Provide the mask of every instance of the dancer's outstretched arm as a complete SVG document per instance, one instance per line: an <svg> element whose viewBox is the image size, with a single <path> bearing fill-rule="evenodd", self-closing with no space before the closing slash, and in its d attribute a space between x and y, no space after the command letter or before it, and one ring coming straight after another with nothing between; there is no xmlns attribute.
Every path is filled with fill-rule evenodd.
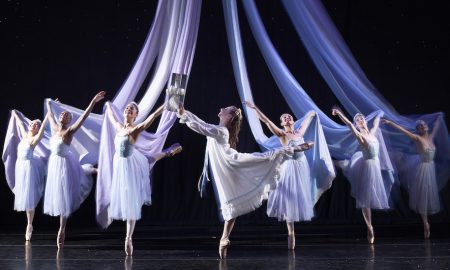
<svg viewBox="0 0 450 270"><path fill-rule="evenodd" d="M154 112L147 117L142 123L138 124L132 132L132 133L136 133L138 134L145 130L152 124L155 119L161 115L164 109L165 105L166 104L163 104Z"/></svg>
<svg viewBox="0 0 450 270"><path fill-rule="evenodd" d="M27 132L24 126L24 122L22 120L18 115L15 109L14 108L11 112L11 113L18 123L19 131L22 137L22 138L26 138L27 134Z"/></svg>
<svg viewBox="0 0 450 270"><path fill-rule="evenodd" d="M417 141L419 136L411 132L394 122L390 120L386 119L382 119L382 123L385 124L386 124L400 131L406 135L406 136L415 141Z"/></svg>
<svg viewBox="0 0 450 270"><path fill-rule="evenodd" d="M47 112L48 118L52 131L52 133L56 133L58 130L58 123L56 122L54 114L50 105L50 99L47 99L46 102Z"/></svg>
<svg viewBox="0 0 450 270"><path fill-rule="evenodd" d="M373 123L373 127L370 130L371 134L374 135L375 135L375 134L379 127L381 115L379 113L375 118Z"/></svg>
<svg viewBox="0 0 450 270"><path fill-rule="evenodd" d="M308 114L302 122L299 129L299 134L303 137L306 131L310 125L312 121L313 118L317 115L315 111L312 111L308 113Z"/></svg>
<svg viewBox="0 0 450 270"><path fill-rule="evenodd" d="M438 128L439 130L441 119L443 118L443 114L440 114L437 118L437 119L434 125L431 133L430 134L431 139L435 139L434 138L437 133Z"/></svg>
<svg viewBox="0 0 450 270"><path fill-rule="evenodd" d="M177 117L181 118L180 122L184 122L189 128L198 133L202 135L214 138L219 138L225 136L223 129L218 126L211 124L205 122L192 113L188 111L185 111L184 106L181 105L178 112Z"/></svg>
<svg viewBox="0 0 450 270"><path fill-rule="evenodd" d="M276 126L258 107L249 101L243 101L243 104L255 110L259 119L264 123L265 123L271 132L275 135L279 137L285 136L284 135L283 131Z"/></svg>
<svg viewBox="0 0 450 270"><path fill-rule="evenodd" d="M107 101L105 105L106 105L106 112L107 116L113 124L116 131L119 131L122 127L121 123L118 121L113 112L111 108L111 102L109 101Z"/></svg>
<svg viewBox="0 0 450 270"><path fill-rule="evenodd" d="M362 137L358 130L356 128L351 121L349 121L341 111L339 108L335 107L332 110L332 115L337 115L350 129L353 135L355 136L359 143L363 144L364 142Z"/></svg>
<svg viewBox="0 0 450 270"><path fill-rule="evenodd" d="M72 135L73 134L80 128L91 112L95 104L104 98L106 93L103 91L98 92L91 101L89 105L83 113L77 120L75 123L68 128L67 132Z"/></svg>
<svg viewBox="0 0 450 270"><path fill-rule="evenodd" d="M33 138L31 142L31 146L34 147L38 144L40 140L41 140L45 130L45 126L47 125L49 117L49 114L48 111L42 123L41 124L40 128L38 132Z"/></svg>

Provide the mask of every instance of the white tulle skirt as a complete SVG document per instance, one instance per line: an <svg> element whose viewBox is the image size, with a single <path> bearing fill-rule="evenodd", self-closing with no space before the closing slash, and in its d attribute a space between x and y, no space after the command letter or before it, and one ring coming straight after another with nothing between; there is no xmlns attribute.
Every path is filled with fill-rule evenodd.
<svg viewBox="0 0 450 270"><path fill-rule="evenodd" d="M385 189L379 160L377 158L371 159L364 159L362 152L356 152L353 156L347 169L348 171L348 176L351 183L351 194L356 200L357 208L385 209L389 209L388 197Z"/></svg>
<svg viewBox="0 0 450 270"><path fill-rule="evenodd" d="M409 200L409 205L412 210L420 214L434 214L440 211L439 191L437 186L435 164L434 162L422 162L420 156L415 155L405 161L406 173L406 178L408 182Z"/></svg>
<svg viewBox="0 0 450 270"><path fill-rule="evenodd" d="M149 205L151 204L151 189L149 175L149 166L148 161L144 155L137 151L133 151L131 155L127 157L121 157L116 154L114 155L113 168L113 175L110 194L110 205L108 211L110 219L121 220L139 220L141 217L141 209L144 204Z"/></svg>
<svg viewBox="0 0 450 270"><path fill-rule="evenodd" d="M68 153L65 157L62 156L51 154L48 163L47 181L46 182L44 202L44 213L53 216L62 216L67 217L80 207L81 203L86 199L92 189L93 183L92 177L90 177L91 170L86 167L82 167L72 153Z"/></svg>
<svg viewBox="0 0 450 270"><path fill-rule="evenodd" d="M39 202L43 194L45 181L45 166L41 160L37 158L26 159L22 159L18 158L15 165L15 185L13 191L15 195L14 208L17 211L23 211L34 210Z"/></svg>
<svg viewBox="0 0 450 270"><path fill-rule="evenodd" d="M309 221L314 215L314 207L311 196L310 170L307 159L304 155L302 158L296 160L292 159L286 160L282 165L280 179L275 190L270 193L267 206L267 215L271 217L276 217L280 221L296 222L301 221Z"/></svg>

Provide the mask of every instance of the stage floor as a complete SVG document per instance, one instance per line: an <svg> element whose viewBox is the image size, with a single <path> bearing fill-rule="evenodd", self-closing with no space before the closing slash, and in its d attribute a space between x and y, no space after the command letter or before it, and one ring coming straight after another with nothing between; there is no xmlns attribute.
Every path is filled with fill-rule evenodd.
<svg viewBox="0 0 450 270"><path fill-rule="evenodd" d="M387 227L379 228L380 235L373 246L366 243L364 227L360 226L338 228L326 226L319 230L298 229L296 251L288 251L284 227L238 225L231 238L231 243L226 260L219 260L218 255L218 244L221 227L183 227L175 226L153 227L143 227L138 225L133 239L134 247L133 257L126 257L123 250L124 236L124 227L115 227L101 233L96 228L88 229L67 228L64 250L58 252L56 245L56 229L53 231L36 228L31 242L26 244L22 233L9 230L0 234L0 269L151 269L277 269L434 269L450 269L450 239L446 228L441 228L428 240L423 240L419 234L415 236L410 232L418 232L419 227L409 231L405 238L405 230L400 227L391 228Z"/></svg>

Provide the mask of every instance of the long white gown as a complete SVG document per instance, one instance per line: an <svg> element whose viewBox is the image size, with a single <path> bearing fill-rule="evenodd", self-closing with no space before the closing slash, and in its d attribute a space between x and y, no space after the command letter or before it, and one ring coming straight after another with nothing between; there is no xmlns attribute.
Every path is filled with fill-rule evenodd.
<svg viewBox="0 0 450 270"><path fill-rule="evenodd" d="M150 173L149 163L146 157L138 151L134 149L134 145L130 142L128 134L123 135L116 135L114 141L115 147L115 151L113 163L113 173L110 194L110 205L108 209L108 214L110 219L121 220L139 220L141 217L141 209L144 204L151 205L151 190L149 173Z"/></svg>
<svg viewBox="0 0 450 270"><path fill-rule="evenodd" d="M70 145L65 144L61 137L53 136L50 140L51 155L49 156L47 178L45 190L44 205L44 213L53 216L62 216L67 217L80 207L81 203L86 199L92 189L93 181L88 175L90 175L89 171L85 171L73 154L70 150Z"/></svg>
<svg viewBox="0 0 450 270"><path fill-rule="evenodd" d="M379 158L379 143L377 139L368 140L368 147L356 152L352 157L349 165L347 169L348 170L347 174L351 185L351 194L356 200L357 208L386 209L389 209L388 196L385 190Z"/></svg>
<svg viewBox="0 0 450 270"><path fill-rule="evenodd" d="M296 152L292 158L285 161L282 165L280 182L279 181L275 190L270 193L267 205L267 215L271 217L276 217L280 221L296 222L301 221L309 221L314 215L314 204L311 192L311 177L309 164L304 152ZM294 147L304 143L304 138L300 138L297 140L290 140L288 145Z"/></svg>
<svg viewBox="0 0 450 270"><path fill-rule="evenodd" d="M281 163L292 154L292 151L284 148L262 153L240 153L230 147L229 142L229 133L226 127L208 124L203 121L189 111L185 111L181 118L180 122L186 124L189 128L198 133L207 136L207 148L216 194L222 216L224 220L229 220L250 212L261 206L263 200L267 198L268 192L276 186L276 182L279 178Z"/></svg>
<svg viewBox="0 0 450 270"><path fill-rule="evenodd" d="M40 159L34 156L34 149L26 139L24 139L18 144L17 151L17 158L15 166L15 185L13 191L15 195L14 208L17 211L21 211L34 210L42 197L44 189L45 177L45 165Z"/></svg>
<svg viewBox="0 0 450 270"><path fill-rule="evenodd" d="M418 155L414 155L404 161L404 171L406 171L406 178L408 182L409 200L409 205L412 210L420 214L434 214L440 211L439 192L436 179L436 172L434 158L436 152L435 148L428 148Z"/></svg>

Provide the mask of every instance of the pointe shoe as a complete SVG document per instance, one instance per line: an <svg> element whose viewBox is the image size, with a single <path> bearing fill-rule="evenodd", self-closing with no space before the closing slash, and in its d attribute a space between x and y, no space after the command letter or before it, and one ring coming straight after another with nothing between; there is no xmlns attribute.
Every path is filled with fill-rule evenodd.
<svg viewBox="0 0 450 270"><path fill-rule="evenodd" d="M367 237L368 243L373 244L374 242L374 235L373 226L369 226L371 227L368 227L367 232Z"/></svg>
<svg viewBox="0 0 450 270"><path fill-rule="evenodd" d="M227 249L230 245L230 242L228 238L224 239L222 239L220 240L219 249L219 255L221 259L222 259L226 258L227 254Z"/></svg>
<svg viewBox="0 0 450 270"><path fill-rule="evenodd" d="M26 241L30 241L31 239L33 228L33 226L31 225L27 225L25 236Z"/></svg>
<svg viewBox="0 0 450 270"><path fill-rule="evenodd" d="M295 248L295 234L288 234L288 250L294 250Z"/></svg>
<svg viewBox="0 0 450 270"><path fill-rule="evenodd" d="M60 231L58 232L57 241L57 245L58 249L59 249L63 248L65 239L65 232Z"/></svg>
<svg viewBox="0 0 450 270"><path fill-rule="evenodd" d="M178 143L176 143L172 145L164 150L165 156L166 157L171 157L181 152L182 150L182 146Z"/></svg>
<svg viewBox="0 0 450 270"><path fill-rule="evenodd" d="M429 239L430 237L430 226L428 222L425 224L424 225L424 237L425 239Z"/></svg>
<svg viewBox="0 0 450 270"><path fill-rule="evenodd" d="M133 252L133 248L132 241L131 237L126 237L125 240L125 252L127 256L132 256Z"/></svg>

